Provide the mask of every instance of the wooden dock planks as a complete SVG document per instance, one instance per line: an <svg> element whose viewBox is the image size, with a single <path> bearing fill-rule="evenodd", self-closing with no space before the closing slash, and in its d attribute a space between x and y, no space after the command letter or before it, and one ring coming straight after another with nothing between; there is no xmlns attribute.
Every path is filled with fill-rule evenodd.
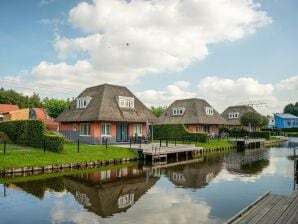
<svg viewBox="0 0 298 224"><path fill-rule="evenodd" d="M247 209L245 209L243 213L236 218L234 217L225 223L242 224L282 224L286 223L291 224L298 224L298 196L297 191L291 196L283 196L279 195L269 194L265 196Z"/></svg>

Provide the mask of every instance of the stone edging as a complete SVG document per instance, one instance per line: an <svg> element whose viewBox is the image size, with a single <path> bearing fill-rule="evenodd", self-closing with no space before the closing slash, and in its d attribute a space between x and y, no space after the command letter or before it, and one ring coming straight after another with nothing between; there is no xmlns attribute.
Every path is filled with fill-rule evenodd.
<svg viewBox="0 0 298 224"><path fill-rule="evenodd" d="M33 166L18 168L13 168L1 169L0 172L0 177L11 176L18 176L27 173L36 174L45 173L49 173L59 171L76 169L85 168L91 168L100 167L106 165L125 163L130 161L134 161L138 159L137 157L130 157L132 158L113 159L107 160L103 160L84 162L74 163L60 164L56 164L40 166Z"/></svg>

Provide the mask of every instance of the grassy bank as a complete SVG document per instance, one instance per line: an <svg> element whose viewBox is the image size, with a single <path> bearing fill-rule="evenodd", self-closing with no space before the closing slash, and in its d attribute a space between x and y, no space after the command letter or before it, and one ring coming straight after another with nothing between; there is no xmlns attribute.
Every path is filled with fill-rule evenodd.
<svg viewBox="0 0 298 224"><path fill-rule="evenodd" d="M210 140L209 143L196 143L197 148L198 147L202 147L207 149L214 148L226 147L230 147L233 146L231 143L226 140Z"/></svg>
<svg viewBox="0 0 298 224"><path fill-rule="evenodd" d="M12 145L7 145L6 155L3 154L3 145L0 145L0 169L11 168L16 168L30 166L39 166L55 164L59 164L74 163L101 160L128 158L135 157L135 153L128 149L112 146L108 146L108 149L105 149L105 146L97 145L96 146L90 145L80 145L80 152L78 153L76 144L67 143L64 147L64 151L61 153L56 153L47 151L44 153L42 149Z"/></svg>

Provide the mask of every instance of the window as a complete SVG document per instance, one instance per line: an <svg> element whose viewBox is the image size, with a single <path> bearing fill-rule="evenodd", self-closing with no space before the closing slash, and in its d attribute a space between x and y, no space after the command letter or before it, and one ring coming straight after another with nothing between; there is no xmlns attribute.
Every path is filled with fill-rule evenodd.
<svg viewBox="0 0 298 224"><path fill-rule="evenodd" d="M0 122L2 122L4 120L3 115L0 114Z"/></svg>
<svg viewBox="0 0 298 224"><path fill-rule="evenodd" d="M101 136L111 136L111 124L101 124Z"/></svg>
<svg viewBox="0 0 298 224"><path fill-rule="evenodd" d="M235 119L239 118L239 112L230 112L229 115L229 119Z"/></svg>
<svg viewBox="0 0 298 224"><path fill-rule="evenodd" d="M134 124L133 129L133 135L136 136L134 135L142 136L142 124Z"/></svg>
<svg viewBox="0 0 298 224"><path fill-rule="evenodd" d="M90 134L90 124L88 123L81 123L80 126L80 135L83 136L89 136Z"/></svg>
<svg viewBox="0 0 298 224"><path fill-rule="evenodd" d="M172 111L172 115L175 116L180 116L184 114L185 110L185 108L184 107L181 107L177 108L173 108Z"/></svg>
<svg viewBox="0 0 298 224"><path fill-rule="evenodd" d="M87 96L85 97L81 97L77 99L77 107L75 108L79 109L83 109L87 107L90 102L92 98L92 97Z"/></svg>
<svg viewBox="0 0 298 224"><path fill-rule="evenodd" d="M76 131L77 130L76 123L73 123L72 128L73 131Z"/></svg>
<svg viewBox="0 0 298 224"><path fill-rule="evenodd" d="M134 107L134 98L132 97L118 96L117 99L118 104L120 108L129 108L133 109Z"/></svg>
<svg viewBox="0 0 298 224"><path fill-rule="evenodd" d="M212 107L206 107L205 109L206 115L213 115L214 112Z"/></svg>
<svg viewBox="0 0 298 224"><path fill-rule="evenodd" d="M200 126L196 126L196 131L197 133L200 132Z"/></svg>

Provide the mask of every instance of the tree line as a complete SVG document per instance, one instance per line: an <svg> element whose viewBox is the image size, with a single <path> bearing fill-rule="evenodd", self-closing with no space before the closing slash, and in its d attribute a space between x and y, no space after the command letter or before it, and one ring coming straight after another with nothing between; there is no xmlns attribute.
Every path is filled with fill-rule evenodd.
<svg viewBox="0 0 298 224"><path fill-rule="evenodd" d="M49 98L47 97L43 99L42 100L38 93L33 93L33 95L29 96L24 95L13 90L5 90L4 88L0 88L0 104L9 104L18 105L19 109L28 108L44 108L49 116L54 117L52 118L57 118L62 111L70 105L71 101L70 99L59 99Z"/></svg>

